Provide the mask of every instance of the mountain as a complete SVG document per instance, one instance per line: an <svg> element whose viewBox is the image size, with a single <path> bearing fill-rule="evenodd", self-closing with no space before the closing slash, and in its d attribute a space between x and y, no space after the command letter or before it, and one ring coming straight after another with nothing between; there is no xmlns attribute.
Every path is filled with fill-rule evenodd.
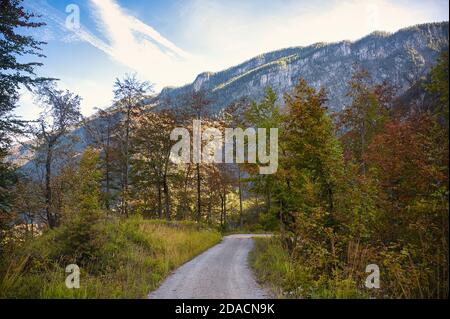
<svg viewBox="0 0 450 319"><path fill-rule="evenodd" d="M324 86L328 91L328 105L331 110L341 110L348 102L346 97L347 85L352 73L353 66L357 64L369 71L376 83L386 80L397 87L399 96L401 96L425 75L435 63L441 52L448 49L449 22L420 24L393 33L375 32L355 42L345 41L334 43L318 43L310 46L289 48L263 54L241 64L217 73L207 72L200 74L193 83L177 88L166 88L156 97L148 101L149 105L164 107L166 100L173 105L183 106L184 97L192 91L203 90L211 101L211 113L217 112L243 96L256 101L262 97L267 86L271 86L278 94L282 103L282 94L290 91L301 76L311 85L317 88ZM36 169L30 148L26 145L17 148L10 158L25 170L30 172ZM74 147L80 152L90 143L86 128L82 126L72 132L79 140ZM94 115L88 122L95 127L103 127L102 119Z"/></svg>
<svg viewBox="0 0 450 319"><path fill-rule="evenodd" d="M182 98L190 91L204 90L210 97L212 111L217 111L244 96L256 101L262 97L265 87L270 86L281 96L292 88L302 76L311 85L316 88L323 86L328 89L329 107L333 110L341 110L347 102L346 98L347 84L351 76L353 65L357 64L369 71L375 82L389 81L398 88L399 95L404 92L423 75L427 74L442 51L448 49L448 22L443 22L418 25L402 29L395 33L375 32L355 42L345 41L334 43L318 43L305 47L296 47L284 49L260 55L239 65L217 73L207 72L198 75L193 83L177 88L164 88L157 99L182 102Z"/></svg>

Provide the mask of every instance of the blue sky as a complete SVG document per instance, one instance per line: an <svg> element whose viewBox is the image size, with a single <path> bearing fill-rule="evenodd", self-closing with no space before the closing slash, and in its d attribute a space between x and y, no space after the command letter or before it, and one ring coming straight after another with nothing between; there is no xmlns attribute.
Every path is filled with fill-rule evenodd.
<svg viewBox="0 0 450 319"><path fill-rule="evenodd" d="M82 111L85 116L91 115L96 107L104 108L111 104L114 79L128 72L137 72L140 78L154 83L156 92L166 86L178 86L193 81L198 73L205 71L219 71L262 53L286 47L308 45L317 42L330 42L342 40L355 40L375 30L395 31L403 27L425 22L448 21L448 0L331 0L327 1L281 0L264 1L256 0L49 0L25 0L25 7L30 10L42 14L42 19L48 26L33 32L36 37L49 43L43 48L47 58L43 61L45 65L37 71L41 75L59 78L61 87L69 89L83 97ZM31 95L24 90L16 113L26 119L34 119L40 110L33 102ZM71 4L77 5L80 11L80 28L68 29L65 23L68 14L65 8Z"/></svg>

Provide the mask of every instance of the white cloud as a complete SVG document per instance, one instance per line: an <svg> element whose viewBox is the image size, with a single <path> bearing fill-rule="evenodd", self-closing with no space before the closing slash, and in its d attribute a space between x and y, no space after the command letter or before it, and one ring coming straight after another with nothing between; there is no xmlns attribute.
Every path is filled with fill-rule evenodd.
<svg viewBox="0 0 450 319"><path fill-rule="evenodd" d="M78 28L73 30L66 27L66 15L51 6L44 0L28 0L26 3L27 8L30 8L34 12L43 16L46 23L49 27L44 27L43 30L44 34L38 33L37 36L39 36L41 40L46 42L57 39L61 39L63 42L84 41L89 43L98 49L103 51L108 54L112 54L110 47L105 43L94 35L82 25Z"/></svg>
<svg viewBox="0 0 450 319"><path fill-rule="evenodd" d="M441 7L437 1L416 2L408 1L373 0L365 1L351 0L316 3L312 4L308 1L278 1L279 5L268 8L261 4L260 10L250 6L245 2L235 2L231 5L224 1L194 0L184 4L180 10L186 17L181 23L180 28L184 38L194 42L193 46L201 50L208 50L208 54L215 59L217 69L239 63L258 54L292 46L308 45L319 42L333 42L347 39L355 40L377 30L394 32L403 27L421 23L439 20L438 16L443 16L443 20L448 20L448 13L440 13Z"/></svg>
<svg viewBox="0 0 450 319"><path fill-rule="evenodd" d="M134 17L129 15L113 0L90 0L91 5L96 18L97 24L109 41L110 56L117 61L135 70L142 76L155 83L157 88L161 88L167 85L180 85L192 81L193 74L198 73L201 69L197 58L186 52L164 37L150 26Z"/></svg>
<svg viewBox="0 0 450 319"><path fill-rule="evenodd" d="M20 93L20 99L18 103L18 106L15 110L15 114L19 116L22 120L29 121L36 120L38 117L41 110L36 104L34 98L33 94L28 90L24 88L22 88L19 93Z"/></svg>
<svg viewBox="0 0 450 319"><path fill-rule="evenodd" d="M89 0L99 29L108 41L106 42L100 39L82 25L76 29L68 29L65 24L66 15L52 7L44 0L26 2L28 7L44 16L48 24L56 27L44 29L48 33L44 39L48 41L58 39L64 42L84 41L107 54L111 58L117 62L139 73L140 76L155 83L155 88L159 89L168 85L181 85L193 80L193 76L203 70L199 59L186 52L164 37L150 26L130 15L113 0Z"/></svg>
<svg viewBox="0 0 450 319"><path fill-rule="evenodd" d="M92 114L95 108L104 108L109 107L112 103L113 99L113 95L112 90L109 84L105 84L95 80L96 79L79 79L66 77L59 82L61 87L77 94L82 98L80 108L82 115L88 116Z"/></svg>

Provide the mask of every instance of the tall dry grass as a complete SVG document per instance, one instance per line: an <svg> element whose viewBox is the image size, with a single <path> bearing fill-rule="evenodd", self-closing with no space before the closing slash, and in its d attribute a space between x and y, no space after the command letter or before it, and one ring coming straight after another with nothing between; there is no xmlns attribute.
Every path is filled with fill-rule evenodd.
<svg viewBox="0 0 450 319"><path fill-rule="evenodd" d="M0 298L145 298L149 292L157 288L162 281L171 271L221 240L221 235L216 230L208 229L190 222L171 222L148 220L136 217L125 220L107 221L98 226L97 237L101 244L95 260L88 262L81 267L80 289L68 289L65 285L65 266L71 259L63 255L61 230L48 231L39 238L15 248L15 253L3 262L4 266L0 273Z"/></svg>

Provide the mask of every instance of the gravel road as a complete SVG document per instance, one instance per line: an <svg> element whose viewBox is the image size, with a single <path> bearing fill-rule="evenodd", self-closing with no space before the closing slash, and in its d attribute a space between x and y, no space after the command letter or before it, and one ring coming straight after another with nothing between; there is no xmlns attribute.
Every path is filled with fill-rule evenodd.
<svg viewBox="0 0 450 319"><path fill-rule="evenodd" d="M211 248L179 268L163 282L163 284L155 291L149 294L149 299L260 299L269 298L269 296L257 283L254 278L248 265L248 254L253 246L253 237L262 235L241 234L226 236L221 243Z"/></svg>

